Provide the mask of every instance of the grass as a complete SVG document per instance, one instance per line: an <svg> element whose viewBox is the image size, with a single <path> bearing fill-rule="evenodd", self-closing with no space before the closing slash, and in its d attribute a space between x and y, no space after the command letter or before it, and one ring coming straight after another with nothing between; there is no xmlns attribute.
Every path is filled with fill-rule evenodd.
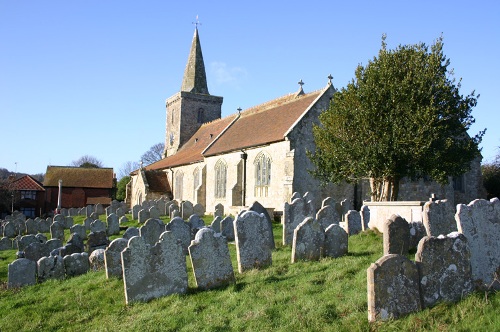
<svg viewBox="0 0 500 332"><path fill-rule="evenodd" d="M496 294L475 293L457 304L443 304L405 317L396 321L370 324L367 319L366 269L382 255L382 237L374 232L365 232L349 238L349 255L335 259L326 258L318 262L303 262L291 264L291 248L281 246L281 225L275 223L274 231L277 248L273 253L273 265L263 270L254 270L238 274L234 244L229 245L237 283L229 287L208 291L200 291L196 289L190 263L187 257L189 289L187 294L169 296L143 303L125 306L123 282L118 279L106 279L104 271L95 272L61 281L52 281L18 289L4 289L7 278L7 266L15 257L15 250L0 251L0 331L52 330L79 331L107 331L128 330L155 331L231 331L235 330L268 331L492 331L500 330L500 296ZM129 226L137 226L136 221L129 221ZM75 217L75 222L83 222Z"/></svg>

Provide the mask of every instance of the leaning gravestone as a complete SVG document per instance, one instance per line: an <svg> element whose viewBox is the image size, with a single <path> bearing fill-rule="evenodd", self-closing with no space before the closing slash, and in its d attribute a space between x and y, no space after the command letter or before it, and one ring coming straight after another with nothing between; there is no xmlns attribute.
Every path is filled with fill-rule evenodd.
<svg viewBox="0 0 500 332"><path fill-rule="evenodd" d="M314 208L311 201L306 202L303 198L295 198L290 205L286 202L284 203L283 224L283 245L291 245L293 241L293 233L296 227L308 217L314 218L315 215Z"/></svg>
<svg viewBox="0 0 500 332"><path fill-rule="evenodd" d="M194 212L193 204L189 201L185 201L181 203L181 218L187 220Z"/></svg>
<svg viewBox="0 0 500 332"><path fill-rule="evenodd" d="M145 301L176 293L186 293L188 285L188 279L186 267L186 259L181 247L178 242L173 233L167 231L162 234L159 242L152 247L147 244L142 237L134 237L129 240L127 249L122 250L123 277L125 292L125 298L127 304L138 301Z"/></svg>
<svg viewBox="0 0 500 332"><path fill-rule="evenodd" d="M122 271L121 252L128 246L128 240L124 238L117 238L110 243L108 247L105 251L105 260L106 278L108 279L112 277L122 278L123 269Z"/></svg>
<svg viewBox="0 0 500 332"><path fill-rule="evenodd" d="M220 233L221 231L220 222L221 224L222 218L221 216L216 216L218 217L215 217L210 226L216 233Z"/></svg>
<svg viewBox="0 0 500 332"><path fill-rule="evenodd" d="M144 225L139 228L140 237L144 239L145 243L150 246L154 246L159 239L162 233L165 232L165 224L161 220L157 219L148 219L144 224Z"/></svg>
<svg viewBox="0 0 500 332"><path fill-rule="evenodd" d="M496 273L500 273L500 199L494 198L489 201L482 199L478 199L473 201L467 205L461 204L457 205L457 212L455 216L457 223L458 231L464 234L467 239L471 254L471 258L472 276L474 281L484 287L489 288L495 279ZM497 282L495 288L499 288Z"/></svg>
<svg viewBox="0 0 500 332"><path fill-rule="evenodd" d="M90 267L89 261L89 257L88 253L85 252L81 253L74 253L63 258L64 265L66 276L69 277L85 274L89 271Z"/></svg>
<svg viewBox="0 0 500 332"><path fill-rule="evenodd" d="M38 283L41 283L47 280L52 279L64 279L65 273L63 257L58 255L56 256L49 256L40 258L37 263L38 279Z"/></svg>
<svg viewBox="0 0 500 332"><path fill-rule="evenodd" d="M348 250L348 235L346 231L341 227L337 224L332 224L326 228L325 232L325 236L323 252L324 257L330 257L335 258L343 256L347 254Z"/></svg>
<svg viewBox="0 0 500 332"><path fill-rule="evenodd" d="M25 258L19 258L13 262L8 265L8 277L7 288L15 288L24 286L29 285L34 285L36 282L36 262L30 260Z"/></svg>
<svg viewBox="0 0 500 332"><path fill-rule="evenodd" d="M381 320L395 319L410 313L420 311L422 307L420 302L419 281L419 276L416 264L404 256L395 254L390 254L384 256L371 265L367 270L368 298L368 318L370 322Z"/></svg>
<svg viewBox="0 0 500 332"><path fill-rule="evenodd" d="M192 241L189 247L189 252L197 287L203 290L215 288L235 283L235 279L229 251L226 239L209 228L204 228L197 233L195 240Z"/></svg>
<svg viewBox="0 0 500 332"><path fill-rule="evenodd" d="M234 241L235 238L234 233L234 224L233 226L234 221L232 217L230 216L226 216L220 223L221 234L225 237L227 241Z"/></svg>
<svg viewBox="0 0 500 332"><path fill-rule="evenodd" d="M107 222L107 231L108 235L115 235L119 234L120 230L120 227L119 218L117 214L112 213L106 218Z"/></svg>
<svg viewBox="0 0 500 332"><path fill-rule="evenodd" d="M259 269L271 265L272 261L272 250L269 244L269 231L266 225L266 220L264 216L253 211L246 211L245 213L239 214L234 222L236 251L237 251L238 269L240 273L255 268Z"/></svg>
<svg viewBox="0 0 500 332"><path fill-rule="evenodd" d="M423 223L419 221L413 221L409 223L408 224L410 233L409 248L411 250L416 249L420 240L424 237L427 236L427 232Z"/></svg>
<svg viewBox="0 0 500 332"><path fill-rule="evenodd" d="M447 200L439 200L435 201L429 201L425 203L423 209L422 214L423 222L428 236L433 236L446 235L452 232L457 232L457 227L456 222L454 218L454 210L452 204Z"/></svg>
<svg viewBox="0 0 500 332"><path fill-rule="evenodd" d="M171 231L174 235L180 242L184 252L187 256L188 252L188 248L190 244L191 240L191 229L188 223L186 223L183 219L179 217L175 217L165 226L165 230Z"/></svg>
<svg viewBox="0 0 500 332"><path fill-rule="evenodd" d="M321 259L322 255L322 250L325 238L324 230L319 222L312 217L308 217L295 228L292 249L292 254L291 263L295 263L301 260L317 261Z"/></svg>
<svg viewBox="0 0 500 332"><path fill-rule="evenodd" d="M423 302L423 307L431 307L442 301L447 302L455 302L460 300L472 292L473 288L470 260L470 252L467 243L466 237L461 233L455 232L447 236L441 235L438 237L426 237L420 241L415 259L420 271L420 280L421 294Z"/></svg>
<svg viewBox="0 0 500 332"><path fill-rule="evenodd" d="M24 258L28 259L35 262L39 260L41 257L48 256L50 253L49 248L46 243L34 242L33 242L24 249ZM59 238L58 241L60 241Z"/></svg>
<svg viewBox="0 0 500 332"><path fill-rule="evenodd" d="M150 218L150 214L149 210L143 209L138 212L138 221L140 224L144 223Z"/></svg>
<svg viewBox="0 0 500 332"><path fill-rule="evenodd" d="M66 240L65 239L64 230L64 226L61 222L57 221L54 221L50 227L51 238L54 239L59 239L62 241Z"/></svg>
<svg viewBox="0 0 500 332"><path fill-rule="evenodd" d="M247 210L256 212L260 214L264 214L265 217L267 222L265 227L268 227L269 234L273 235L273 231L272 220L267 210L257 201L256 201L249 207L249 209ZM272 236L267 240L269 240L269 244L272 249L276 249L275 248L274 236Z"/></svg>
<svg viewBox="0 0 500 332"><path fill-rule="evenodd" d="M409 247L410 235L409 226L405 219L398 215L393 215L388 219L386 220L383 226L383 249L384 255L395 254L405 255L409 252Z"/></svg>

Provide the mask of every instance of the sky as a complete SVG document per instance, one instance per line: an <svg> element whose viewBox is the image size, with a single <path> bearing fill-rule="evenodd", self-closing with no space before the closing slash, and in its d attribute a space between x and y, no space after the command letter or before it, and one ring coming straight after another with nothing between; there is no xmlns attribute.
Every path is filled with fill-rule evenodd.
<svg viewBox="0 0 500 332"><path fill-rule="evenodd" d="M47 165L65 166L85 155L92 155L118 174L128 161L139 162L141 155L154 145L165 140L165 100L179 91L198 15L198 27L210 94L224 97L222 108L223 117L276 98L299 90L298 80L303 80L305 93L320 89L327 85L329 73L337 90L345 86L353 77L357 64L365 65L380 51L382 34L387 34L388 48L422 42L430 45L442 35L444 39L444 53L450 60L456 79L462 78L461 93L466 96L474 90L481 95L472 113L476 120L469 132L472 136L487 127L482 145L483 162L491 161L500 151L500 83L500 1L335 1L260 1L184 1L74 0L70 1L0 0L0 168L30 174L45 173Z"/></svg>

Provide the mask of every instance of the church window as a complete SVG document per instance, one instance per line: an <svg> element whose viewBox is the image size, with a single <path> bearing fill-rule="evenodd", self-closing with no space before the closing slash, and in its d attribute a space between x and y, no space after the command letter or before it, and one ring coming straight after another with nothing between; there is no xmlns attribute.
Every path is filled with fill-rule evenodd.
<svg viewBox="0 0 500 332"><path fill-rule="evenodd" d="M199 108L198 111L197 118L197 122L201 124L204 123L204 110L203 108Z"/></svg>
<svg viewBox="0 0 500 332"><path fill-rule="evenodd" d="M174 193L175 199L182 199L183 193L183 179L184 175L182 171L181 172L180 170L176 172L174 185L175 189Z"/></svg>
<svg viewBox="0 0 500 332"><path fill-rule="evenodd" d="M216 163L215 168L215 198L225 198L226 196L226 188L227 170L227 166L225 162L221 159Z"/></svg>
<svg viewBox="0 0 500 332"><path fill-rule="evenodd" d="M255 168L255 196L260 197L267 197L269 192L269 188L271 177L271 158L267 153L261 152L257 156L254 162Z"/></svg>
<svg viewBox="0 0 500 332"><path fill-rule="evenodd" d="M453 186L454 190L463 193L465 193L465 176L463 175L459 175L461 176L457 176L453 177Z"/></svg>
<svg viewBox="0 0 500 332"><path fill-rule="evenodd" d="M193 173L193 199L196 199L197 197L196 192L201 183L201 172L199 168L196 168Z"/></svg>

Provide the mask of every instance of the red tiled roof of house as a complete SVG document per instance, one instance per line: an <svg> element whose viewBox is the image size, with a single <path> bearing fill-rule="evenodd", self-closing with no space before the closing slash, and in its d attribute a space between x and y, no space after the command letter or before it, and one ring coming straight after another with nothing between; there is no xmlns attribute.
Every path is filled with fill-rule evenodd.
<svg viewBox="0 0 500 332"><path fill-rule="evenodd" d="M145 167L146 170L164 169L169 167L173 167L198 162L203 160L202 151L207 148L224 129L235 119L234 115L203 124L193 136L177 152L177 153Z"/></svg>
<svg viewBox="0 0 500 332"><path fill-rule="evenodd" d="M317 91L310 93L298 96L294 93L274 100L264 104L253 107L241 113L241 117L220 137L217 141L204 152L204 156L214 155L223 153L271 143L283 140L286 133L315 100L320 95L321 91Z"/></svg>
<svg viewBox="0 0 500 332"><path fill-rule="evenodd" d="M10 186L10 188L14 189L15 190L22 190L41 191L45 191L41 183L32 177L28 175L24 175L26 176L21 177L18 179L14 180Z"/></svg>
<svg viewBox="0 0 500 332"><path fill-rule="evenodd" d="M146 179L147 181L149 186L149 190L153 192L166 193L171 193L170 184L169 186L167 175L165 172L158 170L147 170L145 171Z"/></svg>
<svg viewBox="0 0 500 332"><path fill-rule="evenodd" d="M48 166L47 169L43 185L45 187L57 187L59 179L63 180L63 187L92 188L113 188L113 168L86 168L78 167L56 166Z"/></svg>

